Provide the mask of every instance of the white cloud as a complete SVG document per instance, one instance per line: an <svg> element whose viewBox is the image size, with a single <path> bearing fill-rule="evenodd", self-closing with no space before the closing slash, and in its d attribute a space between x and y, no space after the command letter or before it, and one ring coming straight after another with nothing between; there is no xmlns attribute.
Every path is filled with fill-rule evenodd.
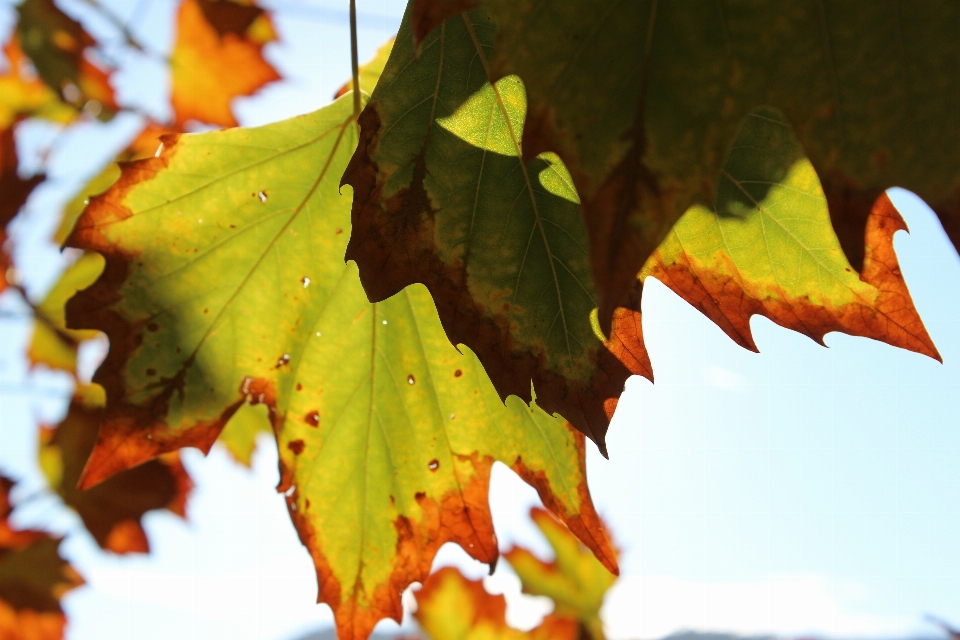
<svg viewBox="0 0 960 640"><path fill-rule="evenodd" d="M628 576L621 578L608 595L604 605L603 616L611 639L644 638L659 638L680 630L726 632L746 635L769 634L778 636L883 637L903 636L925 630L919 620L865 612L868 591L861 583L839 582L815 575L798 575L751 582L702 583L663 576Z"/></svg>

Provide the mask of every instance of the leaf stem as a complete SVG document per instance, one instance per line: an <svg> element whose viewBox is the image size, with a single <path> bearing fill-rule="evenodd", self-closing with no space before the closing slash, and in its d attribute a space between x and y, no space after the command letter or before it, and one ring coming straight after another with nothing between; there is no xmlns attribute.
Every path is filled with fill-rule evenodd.
<svg viewBox="0 0 960 640"><path fill-rule="evenodd" d="M361 102L359 76L358 49L356 0L350 0L350 21L351 45L353 92L354 119L358 119L361 108Z"/></svg>

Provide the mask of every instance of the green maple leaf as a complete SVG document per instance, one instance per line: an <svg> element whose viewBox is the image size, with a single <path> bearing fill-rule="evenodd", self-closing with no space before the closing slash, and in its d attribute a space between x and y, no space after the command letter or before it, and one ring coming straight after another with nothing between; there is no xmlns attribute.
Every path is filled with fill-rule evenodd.
<svg viewBox="0 0 960 640"><path fill-rule="evenodd" d="M166 137L159 156L123 165L120 180L104 195L93 197L67 244L102 253L106 261L102 279L67 303L69 324L106 331L112 348L94 380L105 388L108 400L98 441L80 484L87 487L121 470L185 445L208 450L230 417L245 403L265 406L280 450L281 484L294 522L317 567L321 599L334 609L341 638L364 638L381 617L400 617L400 593L409 583L426 578L435 552L446 541L456 541L473 557L493 564L498 554L486 497L492 463L501 459L539 490L544 502L614 569L614 556L588 495L585 479L583 438L561 420L511 397L504 406L472 352L454 349L443 332L426 288L412 287L381 303L368 303L354 264L342 262L349 233L350 190L337 184L358 140L349 95L317 112L265 127Z"/></svg>
<svg viewBox="0 0 960 640"><path fill-rule="evenodd" d="M540 407L561 414L604 449L604 433L627 377L650 370L630 354L642 349L634 309L624 311L609 345L591 324L591 313L597 306L578 198L565 167L553 153L525 161L521 157L521 140L526 102L522 85L513 77L490 84L484 59L493 40L494 27L481 12L449 20L415 50L406 18L381 81L361 117L362 140L343 182L354 186L353 231L346 257L357 261L365 290L372 300L384 300L412 282L422 282L431 290L450 340L475 350L501 396L516 395L529 402L533 385Z"/></svg>
<svg viewBox="0 0 960 640"><path fill-rule="evenodd" d="M822 343L824 334L835 331L871 338L940 359L906 288L893 247L893 234L907 227L886 195L878 198L867 220L864 266L860 274L850 265L831 226L827 203L820 179L781 112L765 106L747 115L725 161L716 193L716 212L699 205L687 211L641 271L640 278L656 277L705 314L742 346L757 351L748 322L757 313Z"/></svg>
<svg viewBox="0 0 960 640"><path fill-rule="evenodd" d="M960 49L953 27L960 18L960 6L947 0L904 5L888 0L867 3L758 1L707 5L679 2L592 0L552 3L535 0L416 0L414 32L424 34L464 8L483 6L499 28L490 60L495 78L517 74L526 87L530 107L523 137L526 158L550 149L565 161L581 198L603 331L608 331L614 308L628 305L636 274L683 213L694 204L712 208L722 162L744 116L766 104L783 112L819 175L841 245L855 268L860 268L864 255L863 235L868 214L885 188L899 186L919 194L938 214L954 244L960 243L960 169L954 149L960 148L960 127L948 126L960 107L960 81L955 69Z"/></svg>

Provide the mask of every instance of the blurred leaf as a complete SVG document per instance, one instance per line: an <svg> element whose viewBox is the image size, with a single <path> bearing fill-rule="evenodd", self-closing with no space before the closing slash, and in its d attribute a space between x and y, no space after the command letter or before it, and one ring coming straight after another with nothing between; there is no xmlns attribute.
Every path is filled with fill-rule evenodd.
<svg viewBox="0 0 960 640"><path fill-rule="evenodd" d="M94 446L102 419L103 391L96 387L87 387L78 391L64 419L57 427L41 429L39 454L42 467L51 486L67 505L76 511L99 546L117 554L149 552L149 544L140 520L147 512L163 508L183 518L189 493L193 485L175 452L120 473L87 490L78 489L77 484L89 455Z"/></svg>
<svg viewBox="0 0 960 640"><path fill-rule="evenodd" d="M92 285L103 271L104 262L102 256L94 253L84 253L72 264L67 267L46 297L36 308L33 334L27 355L33 365L41 364L75 374L77 366L77 352L81 342L94 338L100 333L96 331L66 329L65 302L77 292Z"/></svg>
<svg viewBox="0 0 960 640"><path fill-rule="evenodd" d="M545 617L541 624L527 633L508 626L505 618L506 602L503 595L492 595L486 592L482 582L467 579L455 567L444 567L429 576L423 586L416 594L418 607L414 616L431 640L579 640L577 620L552 614Z"/></svg>
<svg viewBox="0 0 960 640"><path fill-rule="evenodd" d="M59 601L65 593L83 584L83 580L70 565L59 556L58 549L60 538L54 538L42 531L13 529L8 519L12 511L9 495L14 483L0 475L0 638L12 640L54 640L62 638L66 620Z"/></svg>
<svg viewBox="0 0 960 640"><path fill-rule="evenodd" d="M61 11L52 0L24 0L17 7L18 16L17 33L21 47L32 62L40 78L66 102L106 120L119 109L110 82L110 74L91 61L91 55L98 42L83 29L81 24Z"/></svg>
<svg viewBox="0 0 960 640"><path fill-rule="evenodd" d="M231 102L235 97L252 95L266 84L280 79L280 75L262 56L263 45L277 39L269 15L257 7L224 0L182 0L177 19L177 36L170 63L172 76L171 101L174 109L176 128L182 130L187 122L192 120L227 127L237 126L237 122L231 109Z"/></svg>
<svg viewBox="0 0 960 640"><path fill-rule="evenodd" d="M616 579L578 540L567 528L544 510L535 508L529 513L554 550L555 558L552 562L544 562L525 549L514 548L504 553L505 558L520 578L525 594L550 597L554 602L553 616L572 619L595 640L604 640L603 627L600 612L605 595Z"/></svg>
<svg viewBox="0 0 960 640"><path fill-rule="evenodd" d="M21 117L36 117L64 124L70 123L78 117L79 113L76 107L64 103L56 92L38 78L32 63L28 60L20 47L17 36L15 32L3 49L7 68L0 71L0 129L10 128Z"/></svg>
<svg viewBox="0 0 960 640"><path fill-rule="evenodd" d="M11 265L8 251L6 227L17 214L35 187L44 180L44 176L39 175L24 179L18 174L18 157L13 126L0 130L0 293L7 287L7 272Z"/></svg>

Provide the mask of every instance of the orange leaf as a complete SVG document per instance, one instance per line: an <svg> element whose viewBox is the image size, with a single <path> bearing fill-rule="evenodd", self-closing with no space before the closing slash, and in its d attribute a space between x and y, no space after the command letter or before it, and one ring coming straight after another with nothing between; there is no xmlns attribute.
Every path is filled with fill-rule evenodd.
<svg viewBox="0 0 960 640"><path fill-rule="evenodd" d="M149 511L164 508L184 518L187 498L193 484L182 465L178 453L174 452L121 473L87 490L78 490L77 484L85 464L94 446L103 415L102 409L78 396L71 404L66 417L57 427L42 429L40 451L41 463L53 488L67 504L76 511L93 537L101 547L115 553L149 552L149 545L140 520Z"/></svg>
<svg viewBox="0 0 960 640"><path fill-rule="evenodd" d="M826 333L833 331L871 338L943 361L923 324L904 281L894 249L893 236L896 231L907 230L906 224L886 194L882 194L876 201L866 221L864 263L859 279L877 291L875 299L859 298L839 304L820 304L807 297L793 297L782 292L772 295L743 277L725 255L721 265L704 263L689 254L682 253L667 260L661 250L653 254L642 275L655 277L712 320L732 339L747 349L758 351L748 322L753 315L762 315L782 326L806 335L821 344Z"/></svg>
<svg viewBox="0 0 960 640"><path fill-rule="evenodd" d="M8 522L12 507L9 501L9 494L14 482L0 475L0 638L7 640L53 640L62 638L66 619L60 604L61 597L70 590L83 584L83 580L71 566L61 559L57 550L60 540L38 530L14 530Z"/></svg>
<svg viewBox="0 0 960 640"><path fill-rule="evenodd" d="M229 127L236 126L237 122L231 110L231 101L237 96L250 96L266 84L280 79L280 75L262 56L263 45L276 39L269 15L258 7L224 0L184 0L180 6L177 22L178 34L171 60L172 80L172 100L177 128L181 129L191 120Z"/></svg>
<svg viewBox="0 0 960 640"><path fill-rule="evenodd" d="M455 567L444 567L431 575L416 595L418 607L415 617L432 640L574 640L578 638L578 624L575 619L553 615L546 616L540 626L526 632L509 627L505 620L506 602L503 595L492 595L486 592L482 582L467 579Z"/></svg>
<svg viewBox="0 0 960 640"><path fill-rule="evenodd" d="M89 57L97 42L79 23L64 13L50 0L27 0L17 7L20 18L17 27L20 42L42 80L68 103L90 109L95 113L108 117L119 109L110 82L111 73L94 64Z"/></svg>

